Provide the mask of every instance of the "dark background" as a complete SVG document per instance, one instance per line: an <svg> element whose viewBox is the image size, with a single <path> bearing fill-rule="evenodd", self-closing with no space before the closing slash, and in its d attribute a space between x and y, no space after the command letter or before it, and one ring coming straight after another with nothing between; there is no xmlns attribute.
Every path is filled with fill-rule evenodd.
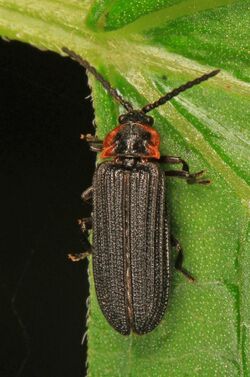
<svg viewBox="0 0 250 377"><path fill-rule="evenodd" d="M93 132L92 127L93 112L90 99L85 99L89 94L85 72L78 64L51 52L42 52L27 45L16 42L8 42L0 40L0 188L1 192L0 271L1 294L0 313L0 377L76 377L85 375L86 342L81 346L82 336L85 330L86 302L88 296L87 261L73 264L66 259L68 251L81 251L80 234L76 219L89 215L90 210L80 199L81 192L90 185L94 167L95 155L88 150L88 146L79 139L80 133Z"/></svg>

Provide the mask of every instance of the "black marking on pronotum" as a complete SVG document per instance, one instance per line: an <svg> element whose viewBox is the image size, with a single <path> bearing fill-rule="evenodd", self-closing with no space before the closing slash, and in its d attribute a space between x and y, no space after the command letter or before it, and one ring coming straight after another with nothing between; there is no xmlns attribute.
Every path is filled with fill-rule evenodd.
<svg viewBox="0 0 250 377"><path fill-rule="evenodd" d="M183 254L180 244L169 232L169 218L165 203L165 175L185 179L188 184L209 184L210 180L201 178L204 172L190 173L188 164L181 157L171 156L159 156L160 135L152 126L154 121L147 113L170 100L182 92L218 74L219 69L205 74L171 91L156 101L137 110L116 91L88 62L64 46L63 51L79 63L99 81L111 96L125 108L126 113L119 116L119 124L107 135L103 141L91 135L82 136L90 145L91 150L101 153L102 158L110 158L97 166L93 179L93 185L82 194L83 200L93 200L92 217L82 219L80 223L84 236L84 253L68 256L75 261L85 257L87 253L92 253L95 285L97 296L101 310L112 327L120 333L126 335L131 333L144 334L153 330L160 321L165 312L168 300L173 260L170 250L171 245L178 251L174 266L191 281L195 281L192 275L182 266ZM165 171L160 168L160 163L182 164L182 169ZM93 228L93 249L88 240L88 231Z"/></svg>

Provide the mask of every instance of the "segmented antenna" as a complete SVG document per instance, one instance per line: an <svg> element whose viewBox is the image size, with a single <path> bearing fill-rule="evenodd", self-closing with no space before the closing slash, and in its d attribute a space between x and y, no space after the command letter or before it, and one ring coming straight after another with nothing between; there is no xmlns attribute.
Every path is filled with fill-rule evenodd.
<svg viewBox="0 0 250 377"><path fill-rule="evenodd" d="M186 84L174 89L170 92L166 94L162 97L160 98L156 101L150 104L148 104L141 109L142 112L146 113L164 104L180 93L185 91L190 88L201 83L202 82L207 80L212 77L216 75L221 71L218 69L204 75L186 83Z"/></svg>
<svg viewBox="0 0 250 377"><path fill-rule="evenodd" d="M73 59L76 61L81 65L88 71L93 74L94 77L100 82L110 95L116 99L116 101L120 103L128 112L133 110L133 105L129 102L124 100L122 96L118 93L116 89L112 88L108 81L104 79L104 78L101 74L96 71L96 69L80 56L74 52L63 46L62 51L68 55Z"/></svg>

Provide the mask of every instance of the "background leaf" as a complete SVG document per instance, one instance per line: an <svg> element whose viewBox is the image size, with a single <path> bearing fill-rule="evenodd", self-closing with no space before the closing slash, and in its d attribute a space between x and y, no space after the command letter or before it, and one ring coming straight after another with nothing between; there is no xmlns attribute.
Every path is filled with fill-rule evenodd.
<svg viewBox="0 0 250 377"><path fill-rule="evenodd" d="M0 0L0 32L2 36L27 42L41 48L60 52L62 46L67 46L86 58L104 74L121 93L136 105L140 106L157 98L168 90L214 68L223 68L222 73L215 78L185 93L154 112L155 126L162 136L161 154L179 155L189 161L192 172L204 167L214 183L209 187L192 187L173 179L167 181L172 232L180 240L185 251L185 265L197 278L196 284L191 285L176 273L174 277L171 299L164 319L158 328L149 335L124 337L115 332L105 321L96 302L92 275L90 271L91 297L89 324L89 349L88 354L89 376L197 376L206 377L216 376L227 377L250 376L250 342L249 338L250 316L249 282L250 260L247 240L249 213L249 128L247 122L249 118L249 60L248 49L249 21L247 17L248 1L206 0L198 3L194 0L136 1L90 1L70 0L66 1ZM118 113L122 111L91 77L98 135L102 138L115 126Z"/></svg>

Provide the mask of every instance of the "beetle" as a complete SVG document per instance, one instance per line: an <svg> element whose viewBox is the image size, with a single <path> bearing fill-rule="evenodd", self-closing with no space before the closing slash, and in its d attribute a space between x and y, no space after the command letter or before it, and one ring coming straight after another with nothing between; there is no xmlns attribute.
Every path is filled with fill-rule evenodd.
<svg viewBox="0 0 250 377"><path fill-rule="evenodd" d="M182 158L175 156L160 156L160 135L153 127L154 119L146 114L182 92L218 74L219 70L212 71L171 91L156 101L137 110L114 89L96 69L74 52L65 47L62 51L79 63L97 79L111 96L126 109L126 113L119 116L119 123L102 141L91 135L82 136L90 145L90 149L96 152L101 152L101 158L109 159L97 165L93 178L93 185L82 193L82 198L86 201L93 200L93 209L92 216L81 220L80 225L84 235L84 253L68 255L72 261L76 261L92 253L94 280L98 302L105 317L112 327L121 334L128 335L132 332L141 335L152 331L160 322L165 312L169 296L172 269L173 265L191 281L195 281L193 277L183 266L183 252L179 243L170 233L169 218L165 202L166 190L165 175L185 179L188 184L210 184L209 180L202 177L204 170L191 174L188 165ZM159 163L182 164L182 170L163 171ZM177 257L174 263L170 250L173 245L177 251ZM93 248L88 240L89 230L93 228Z"/></svg>

